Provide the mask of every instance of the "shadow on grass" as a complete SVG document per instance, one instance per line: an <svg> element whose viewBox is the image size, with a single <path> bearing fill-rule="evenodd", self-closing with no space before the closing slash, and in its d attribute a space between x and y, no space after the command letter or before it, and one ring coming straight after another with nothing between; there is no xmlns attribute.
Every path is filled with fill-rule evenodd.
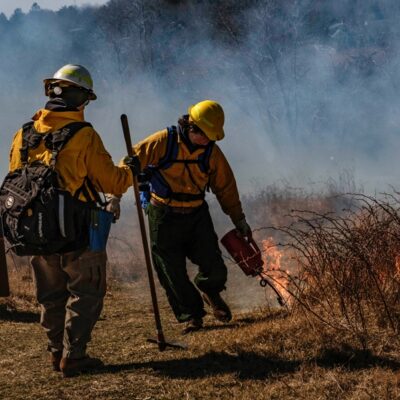
<svg viewBox="0 0 400 400"><path fill-rule="evenodd" d="M205 325L201 328L199 332L208 331L226 330L233 329L240 327L242 325L235 323L229 323L231 324L221 325Z"/></svg>
<svg viewBox="0 0 400 400"><path fill-rule="evenodd" d="M40 314L28 311L18 311L8 307L6 304L0 304L0 321L18 322L23 323L36 323L40 322Z"/></svg>
<svg viewBox="0 0 400 400"><path fill-rule="evenodd" d="M235 373L238 379L264 379L276 374L281 374L294 372L299 368L300 362L271 357L267 357L254 353L243 353L235 355L219 352L210 352L200 357L194 358L184 358L172 360L153 361L142 363L131 363L116 365L107 365L96 373L115 373L143 368L147 369L149 368L161 375L170 378L201 378L228 373Z"/></svg>
<svg viewBox="0 0 400 400"><path fill-rule="evenodd" d="M170 378L184 379L189 378L203 378L217 375L233 373L240 379L265 379L282 375L294 373L299 370L300 366L314 364L327 369L342 367L348 370L361 370L376 367L382 367L396 371L400 369L400 362L385 357L375 356L370 353L360 351L348 352L342 352L331 349L319 357L311 360L288 360L274 356L265 356L252 352L241 352L237 354L230 354L222 352L210 352L196 358L182 358L173 360L153 361L141 363L130 363L115 365L107 365L96 374L116 373L138 369L151 369L158 374Z"/></svg>
<svg viewBox="0 0 400 400"><path fill-rule="evenodd" d="M325 349L320 355L320 356L313 360L318 366L325 368L343 367L348 370L359 370L377 367L381 367L396 371L400 370L400 361L386 357L374 355L370 350L362 350L351 348L343 350L332 348L330 349Z"/></svg>
<svg viewBox="0 0 400 400"><path fill-rule="evenodd" d="M241 325L246 324L252 324L260 322L272 321L277 320L281 320L287 318L288 314L288 312L284 309L271 313L269 313L263 316L245 316L236 318L236 322Z"/></svg>
<svg viewBox="0 0 400 400"><path fill-rule="evenodd" d="M205 325L200 331L205 331L224 330L238 328L242 327L247 324L252 325L255 323L268 321L279 320L286 318L288 314L285 310L280 310L276 312L260 317L260 316L255 317L251 316L246 316L240 317L235 319L235 322L231 322L223 325Z"/></svg>

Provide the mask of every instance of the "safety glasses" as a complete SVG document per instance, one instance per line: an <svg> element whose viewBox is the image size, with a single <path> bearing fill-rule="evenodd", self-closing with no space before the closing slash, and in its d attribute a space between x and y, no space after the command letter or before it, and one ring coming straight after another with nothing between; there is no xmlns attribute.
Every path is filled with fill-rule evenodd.
<svg viewBox="0 0 400 400"><path fill-rule="evenodd" d="M198 126L194 124L190 124L189 129L189 130L195 134L202 135L202 136L206 136L206 135Z"/></svg>

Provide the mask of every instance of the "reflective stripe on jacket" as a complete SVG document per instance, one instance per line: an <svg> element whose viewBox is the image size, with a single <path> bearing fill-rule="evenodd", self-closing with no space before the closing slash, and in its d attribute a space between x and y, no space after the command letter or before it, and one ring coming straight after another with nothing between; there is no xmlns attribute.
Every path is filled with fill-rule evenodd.
<svg viewBox="0 0 400 400"><path fill-rule="evenodd" d="M231 217L232 221L236 222L244 217L236 183L233 173L229 164L220 148L215 144L212 150L209 162L210 170L206 173L201 171L199 164L172 163L170 168L158 170L168 183L173 192L179 193L198 194L205 190L208 184L220 203L222 210ZM158 163L166 153L168 138L168 130L164 129L151 135L133 147L133 151L139 158L142 169L150 165L158 165ZM191 152L178 134L177 138L178 144L178 153L176 159L183 160L198 160L200 154L204 151L204 147L200 147ZM204 200L196 200L188 202L161 198L152 192L152 197L164 204L174 207L197 207L201 205Z"/></svg>
<svg viewBox="0 0 400 400"><path fill-rule="evenodd" d="M115 166L110 155L106 150L99 135L92 127L84 127L72 137L58 155L56 167L60 180L60 187L68 191L73 195L83 184L87 176L90 180L98 192L110 193L120 195L126 191L132 183L132 175L128 166ZM84 121L83 111L53 111L45 109L41 109L33 116L34 126L38 133L45 133L57 130L72 122ZM22 144L22 128L15 135L11 148L9 170L12 171L22 167L20 152ZM36 149L30 149L28 162L40 161L48 165L51 158L51 151L45 147L44 140ZM86 200L82 194L79 199Z"/></svg>

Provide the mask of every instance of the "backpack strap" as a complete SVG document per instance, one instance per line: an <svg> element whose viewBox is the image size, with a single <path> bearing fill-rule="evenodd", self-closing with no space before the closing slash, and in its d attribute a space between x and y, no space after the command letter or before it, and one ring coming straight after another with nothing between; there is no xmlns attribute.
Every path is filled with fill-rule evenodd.
<svg viewBox="0 0 400 400"><path fill-rule="evenodd" d="M23 165L26 165L28 161L28 157L29 149L33 149L38 147L43 139L46 147L53 152L50 163L50 167L54 168L58 154L69 140L81 129L87 126L93 126L87 122L73 122L56 131L43 134L38 133L34 126L34 122L30 121L22 126L22 145L20 149L21 161Z"/></svg>
<svg viewBox="0 0 400 400"><path fill-rule="evenodd" d="M65 126L61 129L54 132L50 132L44 136L45 143L46 147L52 151L52 156L50 162L50 167L54 168L56 163L58 154L70 139L80 130L85 127L92 126L89 122L85 122L74 122L69 124Z"/></svg>
<svg viewBox="0 0 400 400"><path fill-rule="evenodd" d="M87 202L93 202L93 200L101 206L105 206L106 202L102 200L98 192L94 186L94 185L88 177L86 177L83 183L80 188L76 191L73 197L76 199L79 199L79 197L82 193L85 198Z"/></svg>
<svg viewBox="0 0 400 400"><path fill-rule="evenodd" d="M159 161L158 166L157 164L157 169L166 169L170 167L175 160L177 156L179 148L178 149L177 136L177 130L176 126L170 126L172 127L167 127L168 133L167 146L166 151L164 155Z"/></svg>
<svg viewBox="0 0 400 400"><path fill-rule="evenodd" d="M205 151L201 154L200 154L198 159L199 163L200 170L204 173L208 173L210 167L209 163L211 154L215 143L214 141L210 141L210 142L206 147Z"/></svg>
<svg viewBox="0 0 400 400"><path fill-rule="evenodd" d="M33 131L33 127L34 121L29 121L31 122L25 123L22 127L22 145L20 149L20 154L22 165L26 165L28 161L28 154L30 146L30 136L34 133Z"/></svg>
<svg viewBox="0 0 400 400"><path fill-rule="evenodd" d="M60 130L47 135L46 135L45 139L46 147L52 150L52 158L49 166L55 167L57 156L61 150L70 139L81 129L88 126L93 127L89 122L74 122L67 125ZM80 194L82 193L88 202L94 201L104 207L105 203L101 198L98 192L88 177L86 177L81 187L74 193L74 198L79 198ZM51 135L51 138L47 138L48 135Z"/></svg>
<svg viewBox="0 0 400 400"><path fill-rule="evenodd" d="M206 147L203 153L201 153L197 159L191 160L177 159L179 148L177 138L178 133L176 126L167 127L168 133L166 151L163 157L159 161L157 165L148 166L151 176L150 180L152 188L159 197L180 201L188 201L203 200L205 196L205 191L209 191L209 181L204 189L199 187L196 182L189 167L190 164L197 164L202 172L207 174L209 170L209 161L215 141L211 141ZM196 194L173 192L168 183L159 170L168 169L173 163L179 163L184 164L186 170L192 183L196 186L200 193Z"/></svg>
<svg viewBox="0 0 400 400"><path fill-rule="evenodd" d="M43 139L47 148L51 150L52 154L50 162L50 167L54 169L56 164L58 154L70 139L80 130L85 127L93 127L89 122L80 121L71 123L56 131L43 134L38 133L34 127L34 122L31 121L23 125L22 130L22 146L20 150L22 164L25 166L28 161L28 155L29 149L37 148ZM74 197L78 198L81 192L82 192L87 201L92 201L93 197L99 204L104 205L104 203L101 199L99 194L90 180L86 178L81 188L79 188Z"/></svg>

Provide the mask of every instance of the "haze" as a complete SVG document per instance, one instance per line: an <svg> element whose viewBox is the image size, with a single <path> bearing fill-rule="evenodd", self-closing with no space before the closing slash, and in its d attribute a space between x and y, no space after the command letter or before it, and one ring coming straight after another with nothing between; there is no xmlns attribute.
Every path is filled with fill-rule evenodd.
<svg viewBox="0 0 400 400"><path fill-rule="evenodd" d="M57 10L64 6L100 5L105 4L108 0L40 0L36 2L41 8L46 9ZM11 16L16 8L21 8L23 12L28 12L31 8L35 1L33 0L0 0L0 12L4 13L7 17Z"/></svg>

